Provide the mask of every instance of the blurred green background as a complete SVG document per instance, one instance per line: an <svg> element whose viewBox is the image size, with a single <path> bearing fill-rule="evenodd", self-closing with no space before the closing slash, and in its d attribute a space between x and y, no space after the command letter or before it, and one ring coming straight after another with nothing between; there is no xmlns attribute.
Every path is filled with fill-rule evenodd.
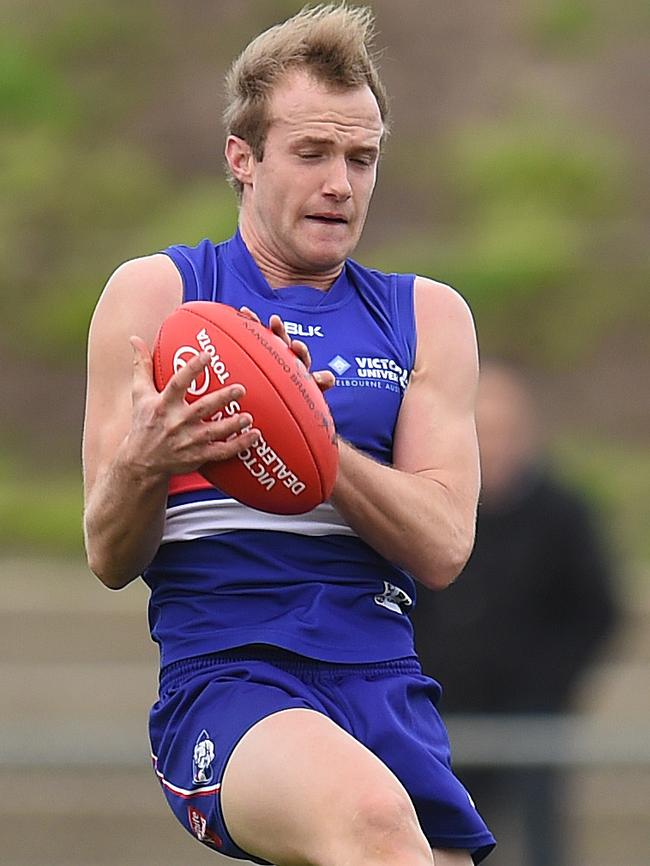
<svg viewBox="0 0 650 866"><path fill-rule="evenodd" d="M524 0L517 4L377 2L375 8L383 53L382 68L393 99L394 123L368 228L357 258L379 268L415 270L453 284L468 298L475 312L482 352L519 360L528 372L540 401L553 452L564 471L585 485L606 514L613 540L633 565L650 561L646 516L650 490L648 381L650 377L647 234L649 202L641 195L647 176L648 125L642 74L647 55L649 14L641 0L614 4L600 0ZM0 38L0 252L0 355L3 365L3 415L0 427L0 540L4 546L78 555L80 551L79 445L82 411L85 340L89 318L105 280L121 261L174 243L223 238L235 225L236 207L222 175L220 112L224 66L252 34L301 7L290 0L159 2L2 0Z"/></svg>

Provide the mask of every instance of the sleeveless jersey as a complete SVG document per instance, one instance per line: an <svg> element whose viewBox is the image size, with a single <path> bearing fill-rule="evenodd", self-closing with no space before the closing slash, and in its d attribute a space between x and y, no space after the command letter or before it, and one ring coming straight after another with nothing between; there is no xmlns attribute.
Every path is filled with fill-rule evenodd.
<svg viewBox="0 0 650 866"><path fill-rule="evenodd" d="M267 644L328 662L372 662L414 656L412 627L406 611L414 604L414 579L364 543L328 502L301 516L272 515L251 509L222 494L197 473L172 479L162 544L143 576L151 591L149 618L152 637L160 646L162 664L251 644ZM205 239L197 247L173 246L165 250L182 275L183 301L206 300L251 308L266 323L273 312L281 315L289 334L308 343L314 369L332 369L337 385L325 393L339 435L379 462L391 464L394 428L414 360L416 341L413 302L414 275L383 274L348 259L340 276L327 292L303 285L272 290L237 232L233 238L217 246Z"/></svg>

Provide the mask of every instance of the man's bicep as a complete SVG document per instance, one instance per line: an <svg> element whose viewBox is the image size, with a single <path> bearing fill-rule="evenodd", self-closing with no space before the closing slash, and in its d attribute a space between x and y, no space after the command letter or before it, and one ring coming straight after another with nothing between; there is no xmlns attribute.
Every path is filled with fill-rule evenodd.
<svg viewBox="0 0 650 866"><path fill-rule="evenodd" d="M423 382L414 385L404 400L398 423L394 444L394 467L403 471L427 476L449 488L466 491L469 496L477 495L480 477L476 431L473 413L465 408L445 401L439 394L434 397L427 393Z"/></svg>
<svg viewBox="0 0 650 866"><path fill-rule="evenodd" d="M394 466L405 471L427 475L445 485L460 488L470 497L477 495L479 482L478 451L474 414L478 374L477 350L473 323L470 312L462 299L448 287L428 281L417 281L415 298L418 345L414 370L400 411L394 444Z"/></svg>

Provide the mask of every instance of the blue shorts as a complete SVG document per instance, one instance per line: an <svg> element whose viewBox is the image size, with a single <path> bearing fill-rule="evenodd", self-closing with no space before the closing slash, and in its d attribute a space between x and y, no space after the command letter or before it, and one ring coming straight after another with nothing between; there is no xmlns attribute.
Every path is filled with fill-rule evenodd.
<svg viewBox="0 0 650 866"><path fill-rule="evenodd" d="M266 863L241 850L230 838L222 815L219 792L225 767L236 744L253 725L271 714L289 708L307 708L324 714L377 755L401 782L411 797L424 833L432 847L467 849L477 864L494 848L494 839L475 808L466 790L451 771L448 735L435 707L441 691L437 683L422 674L416 658L369 664L333 664L307 659L279 649L250 647L171 664L161 672L160 699L151 710L150 729L154 768L171 808L185 828L205 845L232 857Z"/></svg>

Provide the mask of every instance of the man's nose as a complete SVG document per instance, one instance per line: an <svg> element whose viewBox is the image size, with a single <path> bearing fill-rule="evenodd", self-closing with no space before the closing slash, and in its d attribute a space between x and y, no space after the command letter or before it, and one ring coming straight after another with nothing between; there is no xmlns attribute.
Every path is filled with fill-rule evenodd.
<svg viewBox="0 0 650 866"><path fill-rule="evenodd" d="M343 201L348 199L352 194L352 189L349 178L349 168L346 158L341 158L333 159L328 162L328 171L324 186L324 194L335 197L337 201Z"/></svg>

